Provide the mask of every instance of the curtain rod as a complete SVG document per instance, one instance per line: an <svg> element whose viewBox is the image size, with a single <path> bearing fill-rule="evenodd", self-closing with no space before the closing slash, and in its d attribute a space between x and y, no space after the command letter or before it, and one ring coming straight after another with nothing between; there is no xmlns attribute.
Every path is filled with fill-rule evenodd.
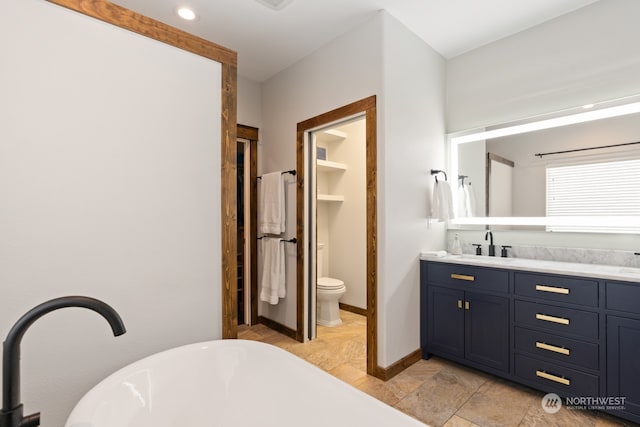
<svg viewBox="0 0 640 427"><path fill-rule="evenodd" d="M542 158L543 156L550 155L562 154L567 153L585 151L599 149L609 148L616 147L640 144L640 142L631 142L627 143L623 143L601 146L569 150L553 152L543 153L537 153L533 155Z"/></svg>

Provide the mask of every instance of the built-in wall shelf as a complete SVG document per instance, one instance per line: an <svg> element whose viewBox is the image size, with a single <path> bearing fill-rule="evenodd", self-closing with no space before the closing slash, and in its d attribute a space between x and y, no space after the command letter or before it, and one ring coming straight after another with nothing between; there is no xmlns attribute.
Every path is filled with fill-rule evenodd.
<svg viewBox="0 0 640 427"><path fill-rule="evenodd" d="M342 142L348 137L347 133L333 129L329 129L321 132L316 132L316 141L319 143Z"/></svg>
<svg viewBox="0 0 640 427"><path fill-rule="evenodd" d="M345 201L344 196L340 195L320 194L317 195L317 200L319 201L332 202L341 202Z"/></svg>
<svg viewBox="0 0 640 427"><path fill-rule="evenodd" d="M321 172L328 172L343 171L347 170L347 165L342 163L335 162L324 160L317 160L317 170Z"/></svg>

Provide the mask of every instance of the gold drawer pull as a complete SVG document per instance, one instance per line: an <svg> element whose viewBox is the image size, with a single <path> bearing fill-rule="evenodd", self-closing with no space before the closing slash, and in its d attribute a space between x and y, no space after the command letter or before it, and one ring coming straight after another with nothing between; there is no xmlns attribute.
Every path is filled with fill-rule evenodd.
<svg viewBox="0 0 640 427"><path fill-rule="evenodd" d="M536 376L553 381L559 383L566 385L570 385L570 380L566 378L550 374L544 371L536 370Z"/></svg>
<svg viewBox="0 0 640 427"><path fill-rule="evenodd" d="M469 310L470 309L470 305L469 301L465 301L465 310Z"/></svg>
<svg viewBox="0 0 640 427"><path fill-rule="evenodd" d="M564 288L549 286L537 284L535 287L536 292L537 291L554 293L567 295L570 293L570 289Z"/></svg>
<svg viewBox="0 0 640 427"><path fill-rule="evenodd" d="M475 279L475 277L474 276L458 274L451 274L451 276L450 276L452 279L456 279L468 281L474 281Z"/></svg>
<svg viewBox="0 0 640 427"><path fill-rule="evenodd" d="M570 350L566 348L552 345L542 342L536 341L536 347L542 349L562 354L566 355L570 355Z"/></svg>
<svg viewBox="0 0 640 427"><path fill-rule="evenodd" d="M569 319L551 316L543 314L538 313L535 315L536 319L551 322L560 324L569 325L570 321Z"/></svg>
<svg viewBox="0 0 640 427"><path fill-rule="evenodd" d="M462 300L458 300L457 303L457 307L460 309L462 309L463 304Z"/></svg>

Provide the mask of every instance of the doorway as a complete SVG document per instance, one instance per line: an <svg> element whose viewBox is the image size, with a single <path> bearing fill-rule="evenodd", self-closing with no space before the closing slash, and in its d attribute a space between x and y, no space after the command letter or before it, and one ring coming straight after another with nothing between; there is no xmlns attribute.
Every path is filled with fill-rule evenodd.
<svg viewBox="0 0 640 427"><path fill-rule="evenodd" d="M243 125L237 125L236 175L237 189L237 225L236 229L237 237L237 247L236 256L238 261L237 272L237 289L235 305L237 316L237 324L254 325L258 323L257 256L257 157L258 129Z"/></svg>
<svg viewBox="0 0 640 427"><path fill-rule="evenodd" d="M317 242L316 215L317 201L315 188L317 184L315 143L314 132L361 118L365 119L365 157L366 219L362 219L366 224L366 331L367 373L379 377L384 374L377 364L377 148L376 117L376 97L372 96L299 123L297 127L297 186L297 235L298 245L297 268L297 327L296 336L300 342L315 336L315 322L316 310L315 297Z"/></svg>

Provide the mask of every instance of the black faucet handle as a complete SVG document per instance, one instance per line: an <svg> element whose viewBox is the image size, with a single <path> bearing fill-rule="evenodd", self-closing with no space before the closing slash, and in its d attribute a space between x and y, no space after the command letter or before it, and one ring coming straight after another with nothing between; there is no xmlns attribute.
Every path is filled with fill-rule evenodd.
<svg viewBox="0 0 640 427"><path fill-rule="evenodd" d="M480 244L471 244L476 247L475 250L475 254L478 255L482 255L482 245Z"/></svg>
<svg viewBox="0 0 640 427"><path fill-rule="evenodd" d="M501 253L501 257L506 257L508 256L507 251L507 249L511 248L513 246L507 245L502 245Z"/></svg>

